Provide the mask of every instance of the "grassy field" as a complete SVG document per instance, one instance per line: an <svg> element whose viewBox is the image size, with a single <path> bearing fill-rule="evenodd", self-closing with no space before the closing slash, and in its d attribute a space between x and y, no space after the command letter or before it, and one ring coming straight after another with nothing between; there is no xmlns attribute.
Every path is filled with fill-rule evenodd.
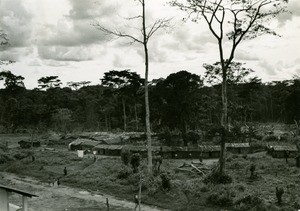
<svg viewBox="0 0 300 211"><path fill-rule="evenodd" d="M267 156L265 152L261 152L245 156L229 154L227 160L227 172L233 179L233 183L224 185L205 184L203 181L203 176L188 172L179 172L175 169L185 162L189 163L192 160L164 160L162 166L162 172L166 173L170 179L171 185L171 190L166 190L162 188L162 181L160 176L150 178L146 176L143 177L142 194L142 202L173 210L219 210L227 208L229 210L293 210L300 209L300 169L295 167L295 163L294 159L290 159L287 165L284 159L275 159L269 156ZM42 150L43 147L32 150L24 150L17 148L12 148L5 152L0 149L0 153L3 161L3 154L8 158L0 164L0 170L18 174L16 175L30 176L47 183L49 176L57 178L61 177L61 183L73 187L78 187L92 192L109 194L132 201L134 196L138 191L138 186L140 178L140 174L132 172L130 167L123 165L119 157L99 157L95 163L92 157L78 158L76 153L68 151L60 146L54 151ZM275 187L284 187L283 202L280 206L277 204ZM255 165L255 177L250 178L250 165ZM141 166L141 172L146 172L145 160L143 160ZM67 176L63 175L63 168L67 166L68 172ZM32 161L31 155L35 155L35 161ZM11 138L12 143L16 143L12 136Z"/></svg>

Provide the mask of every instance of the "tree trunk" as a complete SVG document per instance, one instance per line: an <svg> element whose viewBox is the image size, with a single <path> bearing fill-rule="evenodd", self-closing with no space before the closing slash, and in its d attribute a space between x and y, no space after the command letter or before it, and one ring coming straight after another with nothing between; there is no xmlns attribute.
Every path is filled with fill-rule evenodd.
<svg viewBox="0 0 300 211"><path fill-rule="evenodd" d="M147 41L146 23L145 2L146 1L142 0L142 7L143 13L142 11L143 25L143 36L144 40L143 41L145 57L145 80L144 84L145 88L145 113L146 113L145 117L146 129L147 145L147 149L148 167L148 172L151 176L152 174L152 146L151 135L150 116L148 87L148 82L149 62L149 58L148 54Z"/></svg>
<svg viewBox="0 0 300 211"><path fill-rule="evenodd" d="M222 89L222 112L221 123L223 131L222 130L221 137L221 147L219 163L220 163L220 169L219 169L221 174L225 173L225 168L226 150L225 144L226 142L226 133L228 129L228 114L227 95L227 82L226 69L223 74Z"/></svg>
<svg viewBox="0 0 300 211"><path fill-rule="evenodd" d="M139 125L137 111L137 106L135 102L134 107L135 117L136 127L136 131L140 130L139 129Z"/></svg>
<svg viewBox="0 0 300 211"><path fill-rule="evenodd" d="M123 113L123 117L124 127L124 131L125 133L127 129L126 116L126 107L124 98L122 98Z"/></svg>
<svg viewBox="0 0 300 211"><path fill-rule="evenodd" d="M187 135L187 127L186 122L184 119L182 122L182 137L184 145L184 146L188 146Z"/></svg>

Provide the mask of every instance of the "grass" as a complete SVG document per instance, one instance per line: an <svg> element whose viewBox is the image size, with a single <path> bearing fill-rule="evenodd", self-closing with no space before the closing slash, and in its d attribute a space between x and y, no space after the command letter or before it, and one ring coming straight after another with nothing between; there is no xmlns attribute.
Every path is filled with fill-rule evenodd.
<svg viewBox="0 0 300 211"><path fill-rule="evenodd" d="M291 210L297 208L297 201L300 201L297 195L300 191L300 186L294 185L300 183L300 169L295 167L295 161L290 159L287 165L284 159L274 159L263 152L247 156L237 155L228 155L227 164L227 172L233 179L233 183L224 185L203 184L203 178L196 175L189 173L175 171L176 167L180 166L183 162L191 162L188 160L164 160L162 166L162 172L169 172L171 180L171 191L166 191L161 188L161 180L159 176L152 178L144 176L144 181L142 187L142 202L173 210L217 210L223 208L230 210L247 210L249 207L257 210L274 210L278 209ZM109 158L102 158L94 162L92 158L86 158L82 159L78 158L76 154L63 149L52 151L27 150L15 149L9 149L8 153L12 159L0 165L0 170L14 173L20 175L33 177L45 182L47 182L49 176L56 177L61 177L61 184L81 188L94 192L110 194L122 198L133 201L133 196L138 193L139 174L133 174L131 168L123 165L119 157ZM276 203L275 187L284 187L285 192L283 196L283 205L279 206ZM257 177L251 180L249 167L255 163ZM146 161L142 160L141 172L146 172ZM63 177L63 168L66 166L68 170L68 175ZM32 163L30 154L34 153L36 159ZM16 154L28 155L27 157L15 156Z"/></svg>

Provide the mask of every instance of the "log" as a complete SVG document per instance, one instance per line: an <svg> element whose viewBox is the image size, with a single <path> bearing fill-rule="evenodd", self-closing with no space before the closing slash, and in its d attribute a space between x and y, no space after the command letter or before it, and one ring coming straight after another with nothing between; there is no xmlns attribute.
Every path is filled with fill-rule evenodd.
<svg viewBox="0 0 300 211"><path fill-rule="evenodd" d="M203 175L205 175L205 173L194 165L192 164L191 163L191 167L198 171L199 172Z"/></svg>

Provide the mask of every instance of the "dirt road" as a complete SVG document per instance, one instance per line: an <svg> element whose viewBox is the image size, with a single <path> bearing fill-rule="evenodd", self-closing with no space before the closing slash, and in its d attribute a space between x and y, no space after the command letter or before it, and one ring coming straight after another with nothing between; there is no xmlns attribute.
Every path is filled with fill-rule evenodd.
<svg viewBox="0 0 300 211"><path fill-rule="evenodd" d="M52 187L35 179L27 177L20 177L20 176L4 172L0 172L1 183L5 185L10 185L16 188L28 191L33 193L39 196L38 198L33 198L29 200L30 211L82 211L107 210L106 203L106 198L108 198L111 211L125 211L134 210L135 203L129 201L118 199L112 196L100 194L94 194L87 191L81 189L73 188L62 185L58 187L56 185ZM141 211L156 211L165 210L153 206L142 205ZM13 202L14 204L21 205L21 199L15 195L10 196L10 202Z"/></svg>

